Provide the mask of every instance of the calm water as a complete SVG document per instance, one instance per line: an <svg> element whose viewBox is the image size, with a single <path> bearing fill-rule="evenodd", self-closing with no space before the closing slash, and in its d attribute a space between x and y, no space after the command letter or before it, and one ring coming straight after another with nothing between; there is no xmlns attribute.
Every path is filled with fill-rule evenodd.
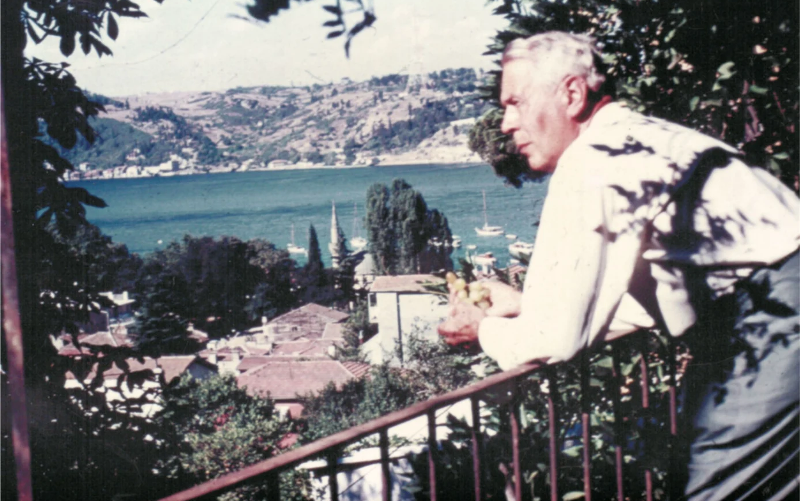
<svg viewBox="0 0 800 501"><path fill-rule="evenodd" d="M282 248L291 240L291 224L295 226L296 244L307 247L307 233L310 223L316 227L324 260L329 261L327 246L330 239L331 201L335 201L340 224L349 240L353 235L354 203L358 204L358 219L364 220L366 191L374 183L389 183L396 178L403 178L422 194L429 207L438 209L448 217L451 230L462 238L463 246L454 252L453 257L463 256L467 244L477 244L477 252L493 251L500 265L509 259L507 245L512 241L502 237L477 237L474 227L483 225L481 189L486 191L489 224L504 226L506 233L516 234L520 240L533 242L546 184L529 184L520 189L505 186L489 166L425 165L346 169L325 169L242 173L76 182L69 185L84 187L107 202L109 207L102 209L88 208L88 219L118 242L125 243L131 251L143 254L163 247L186 234L215 236L230 235L244 239L263 238ZM294 255L300 264L305 260L301 255Z"/></svg>

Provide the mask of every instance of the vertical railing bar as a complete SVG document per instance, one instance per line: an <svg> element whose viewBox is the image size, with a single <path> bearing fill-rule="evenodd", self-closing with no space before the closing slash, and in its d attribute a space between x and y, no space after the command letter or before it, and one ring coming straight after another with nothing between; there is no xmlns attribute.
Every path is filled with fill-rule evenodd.
<svg viewBox="0 0 800 501"><path fill-rule="evenodd" d="M677 481L678 462L677 415L677 396L676 343L672 336L667 335L668 359L668 365L670 381L669 390L669 408L670 430L669 460L668 473L667 477L668 487L667 491L670 495L672 499L677 499L680 495L679 490L681 487Z"/></svg>
<svg viewBox="0 0 800 501"><path fill-rule="evenodd" d="M642 333L641 342L640 375L641 381L640 381L642 404L642 408L644 412L643 436L645 461L648 461L649 449L650 427L649 423L651 418L649 410L649 386L648 363L647 359L648 351L648 332ZM653 501L652 469L646 466L645 471L645 478L646 500Z"/></svg>
<svg viewBox="0 0 800 501"><path fill-rule="evenodd" d="M471 396L472 420L472 436L473 476L474 481L475 501L482 501L482 441L480 415L480 400L475 396Z"/></svg>
<svg viewBox="0 0 800 501"><path fill-rule="evenodd" d="M672 337L673 336L668 336L668 365L670 380L669 394L670 432L673 437L677 437L677 400L676 349L676 344Z"/></svg>
<svg viewBox="0 0 800 501"><path fill-rule="evenodd" d="M428 423L428 459L429 473L430 495L431 501L437 501L436 461L437 446L436 427L436 418L435 409L431 408L427 413Z"/></svg>
<svg viewBox="0 0 800 501"><path fill-rule="evenodd" d="M333 448L328 451L327 458L328 467L327 468L329 483L330 501L338 501L339 495L339 490L337 474L337 464L338 460L337 449Z"/></svg>
<svg viewBox="0 0 800 501"><path fill-rule="evenodd" d="M612 399L614 418L615 465L616 482L617 490L617 501L625 501L623 481L623 459L622 448L624 436L623 429L621 402L621 389L624 379L621 373L619 351L616 343L612 348L613 381L612 386L613 390Z"/></svg>
<svg viewBox="0 0 800 501"><path fill-rule="evenodd" d="M379 443L381 458L382 480L382 501L391 501L391 482L389 466L389 447L388 432L385 428L380 430L379 437Z"/></svg>
<svg viewBox="0 0 800 501"><path fill-rule="evenodd" d="M522 486L522 477L520 457L520 437L519 414L519 403L515 397L508 403L508 407L511 432L512 457L514 481L514 491L516 500L521 500Z"/></svg>
<svg viewBox="0 0 800 501"><path fill-rule="evenodd" d="M547 374L549 385L549 389L547 401L548 407L549 430L550 436L549 444L550 478L551 486L550 491L551 497L551 501L558 501L558 484L557 480L558 476L558 434L557 430L558 426L558 415L555 403L558 399L558 395L557 380L555 372L552 368L547 368Z"/></svg>
<svg viewBox="0 0 800 501"><path fill-rule="evenodd" d="M267 476L267 501L280 501L280 489L279 474L273 472Z"/></svg>
<svg viewBox="0 0 800 501"><path fill-rule="evenodd" d="M581 386L581 403L582 413L581 417L583 452L583 467L584 497L585 501L591 501L591 429L590 414L591 408L590 389L589 356L586 350L581 351L581 364L580 368Z"/></svg>

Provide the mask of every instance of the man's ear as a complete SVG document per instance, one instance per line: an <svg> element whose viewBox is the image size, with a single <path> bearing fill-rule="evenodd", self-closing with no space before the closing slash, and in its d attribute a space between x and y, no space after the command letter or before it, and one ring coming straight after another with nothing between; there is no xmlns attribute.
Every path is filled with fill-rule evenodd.
<svg viewBox="0 0 800 501"><path fill-rule="evenodd" d="M588 110L588 87L584 78L576 76L569 76L563 81L564 97L567 116L578 121L582 121Z"/></svg>

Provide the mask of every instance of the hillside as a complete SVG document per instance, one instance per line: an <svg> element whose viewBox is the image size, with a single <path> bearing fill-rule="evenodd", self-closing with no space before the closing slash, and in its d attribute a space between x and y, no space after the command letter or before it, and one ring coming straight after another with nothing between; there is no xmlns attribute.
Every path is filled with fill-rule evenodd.
<svg viewBox="0 0 800 501"><path fill-rule="evenodd" d="M483 111L476 88L483 83L483 77L470 68L437 72L422 76L391 75L366 81L296 87L261 87L232 89L225 92L175 93L110 98L93 96L105 104L107 112L92 121L99 139L91 147L84 141L62 154L77 166L72 178L128 177L322 166L375 165L430 162L474 162L480 159L467 148L467 135L474 121Z"/></svg>

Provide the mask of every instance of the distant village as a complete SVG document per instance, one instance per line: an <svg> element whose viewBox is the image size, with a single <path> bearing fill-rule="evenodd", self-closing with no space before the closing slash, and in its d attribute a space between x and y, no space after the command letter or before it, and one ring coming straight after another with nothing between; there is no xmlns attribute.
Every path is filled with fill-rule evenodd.
<svg viewBox="0 0 800 501"><path fill-rule="evenodd" d="M446 318L449 307L446 300L430 286L444 285L444 279L433 274L416 274L393 276L377 276L371 254L362 249L353 253L358 262L354 270L354 286L368 302L369 323L375 325L374 334L359 332L359 352L363 361L340 361L338 355L345 343L343 328L353 309L352 303L341 310L310 303L271 319L262 316L261 323L221 339L210 339L209 335L189 324L186 337L200 347L195 354L126 359L127 368L114 365L102 373L104 391L108 405L128 399L148 398L149 402L141 406L137 417L152 418L161 409L160 391L186 374L201 380L215 374L232 374L251 396L270 397L284 418L295 419L303 413L301 398L316 394L332 383L337 386L368 374L371 366L385 363L402 366L403 348L411 336L430 341L438 341L436 326ZM102 293L110 305L90 314L87 322L81 324L76 344L69 333L50 337L59 355L83 361L102 357L103 349L134 348L134 341L129 331L137 322L137 304L128 291ZM66 374L66 389L89 388L96 375L96 368L79 381L73 373ZM135 387L129 386L128 379L119 377L125 372L147 374L146 381ZM485 278L497 274L491 262L476 265L476 275ZM332 235L337 238L338 221L334 207L332 213ZM525 271L524 266L515 263L507 272L511 276ZM339 261L335 241L329 247L335 267Z"/></svg>

